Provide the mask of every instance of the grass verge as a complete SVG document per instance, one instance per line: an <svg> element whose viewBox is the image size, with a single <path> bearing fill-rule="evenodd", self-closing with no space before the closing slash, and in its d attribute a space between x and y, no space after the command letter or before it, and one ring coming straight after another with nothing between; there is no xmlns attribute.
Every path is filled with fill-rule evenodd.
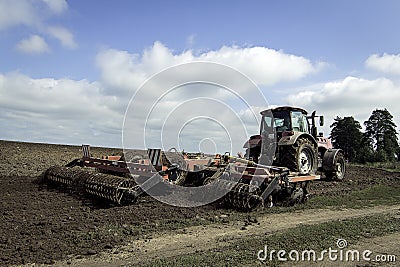
<svg viewBox="0 0 400 267"><path fill-rule="evenodd" d="M157 260L142 265L151 266L237 266L246 265L253 266L263 264L274 266L279 264L275 255L272 261L261 262L257 258L258 251L263 249L267 244L269 251L272 249L278 250L283 249L288 252L292 250L300 251L313 249L317 254L317 259L323 249L337 249L336 243L338 239L345 239L350 245L355 243L361 239L381 236L400 231L400 220L398 216L387 214L385 215L378 215L352 219L335 221L314 225L304 225L278 233L270 235L260 235L233 241L230 245L205 252L189 254L180 256Z"/></svg>

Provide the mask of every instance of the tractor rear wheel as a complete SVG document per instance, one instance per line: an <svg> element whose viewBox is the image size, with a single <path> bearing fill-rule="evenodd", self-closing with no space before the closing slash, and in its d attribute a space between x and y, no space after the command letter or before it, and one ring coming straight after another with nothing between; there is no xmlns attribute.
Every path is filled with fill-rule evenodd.
<svg viewBox="0 0 400 267"><path fill-rule="evenodd" d="M284 147L282 152L281 163L283 166L287 167L292 171L297 172L302 175L309 174L315 174L317 167L317 155L316 149L312 142L307 138L299 138L293 145Z"/></svg>
<svg viewBox="0 0 400 267"><path fill-rule="evenodd" d="M343 180L343 179L345 175L345 159L343 153L339 152L338 152L335 157L334 162L335 170L333 171L329 171L325 172L325 175L328 180Z"/></svg>

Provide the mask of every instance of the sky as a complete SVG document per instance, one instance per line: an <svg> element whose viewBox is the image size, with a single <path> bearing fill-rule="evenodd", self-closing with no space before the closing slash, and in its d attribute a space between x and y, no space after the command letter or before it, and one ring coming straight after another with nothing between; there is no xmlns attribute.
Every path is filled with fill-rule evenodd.
<svg viewBox="0 0 400 267"><path fill-rule="evenodd" d="M400 126L400 34L399 1L359 1L319 1L315 0L287 1L148 1L122 0L117 1L71 0L0 0L0 139L37 142L122 147L123 139L132 138L138 147L178 146L186 150L240 150L239 143L258 131L257 121L249 119L249 111L261 110L271 105L294 105L325 115L325 126L320 130L329 136L331 123L336 116L353 116L363 124L375 108L387 108L394 117L395 123ZM249 78L258 88L241 91L245 99L249 99L255 94L262 93L266 104L253 102L243 106L225 89L207 86L189 86L174 91L164 98L152 98L161 92L162 82L154 88L143 86L161 72L189 62L212 62L225 65L227 73L218 77L218 83L235 86L232 80ZM125 125L131 127L128 132L138 133L149 127L145 138L141 135L123 136ZM197 64L198 71L212 70L204 64ZM233 148L222 144L227 140L236 140ZM172 73L177 76L190 77L176 69ZM152 106L156 112L149 116L147 108Z"/></svg>

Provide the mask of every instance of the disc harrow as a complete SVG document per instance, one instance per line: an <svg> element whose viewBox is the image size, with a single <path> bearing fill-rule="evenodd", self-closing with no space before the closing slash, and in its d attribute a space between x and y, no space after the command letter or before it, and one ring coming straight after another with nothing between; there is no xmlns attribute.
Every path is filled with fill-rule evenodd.
<svg viewBox="0 0 400 267"><path fill-rule="evenodd" d="M149 159L145 159L126 161L107 157L103 158L93 158L90 153L90 147L86 145L82 146L83 158L73 160L64 167L51 167L44 174L43 181L50 185L54 185L103 199L119 205L127 205L135 203L139 196L154 189L159 191L164 189L163 194L173 194L173 186L197 187L201 185L204 192L200 197L205 204L215 201L214 196L223 196L221 200L229 206L241 210L249 211L266 203L271 208L280 197L283 201L297 202L307 199L307 191L306 186L309 181L320 178L316 175L298 175L290 172L287 168L262 165L246 159L231 156L227 153L215 156L214 160L203 158L197 159L193 158L187 159L179 158L180 162L176 159L166 162L165 158L166 154L161 153L161 149L148 149ZM179 165L187 165L183 170Z"/></svg>

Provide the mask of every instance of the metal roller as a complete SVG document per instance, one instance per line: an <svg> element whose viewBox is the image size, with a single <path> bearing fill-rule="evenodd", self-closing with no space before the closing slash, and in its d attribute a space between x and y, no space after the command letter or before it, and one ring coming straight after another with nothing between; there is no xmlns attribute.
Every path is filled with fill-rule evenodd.
<svg viewBox="0 0 400 267"><path fill-rule="evenodd" d="M51 184L63 185L76 191L83 192L102 198L109 200L120 205L133 203L142 192L133 179L120 177L101 173L89 172L78 168L60 167L51 167L46 172L44 176L44 181Z"/></svg>
<svg viewBox="0 0 400 267"><path fill-rule="evenodd" d="M90 174L81 170L77 168L73 168L53 166L46 171L44 175L44 182L49 184L62 185L70 188L75 190L82 191L84 182Z"/></svg>
<svg viewBox="0 0 400 267"><path fill-rule="evenodd" d="M224 200L233 207L244 210L252 210L258 206L263 204L263 200L258 194L257 196L257 191L258 187L252 185L230 181L223 179L218 179L213 182L215 190L219 190L230 191L224 196Z"/></svg>
<svg viewBox="0 0 400 267"><path fill-rule="evenodd" d="M86 179L85 184L85 191L90 194L106 199L110 200L115 203L120 204L123 198L124 192L128 191L135 186L135 182L131 179L114 176L108 175L103 175L99 173L94 173L96 174L91 175Z"/></svg>

